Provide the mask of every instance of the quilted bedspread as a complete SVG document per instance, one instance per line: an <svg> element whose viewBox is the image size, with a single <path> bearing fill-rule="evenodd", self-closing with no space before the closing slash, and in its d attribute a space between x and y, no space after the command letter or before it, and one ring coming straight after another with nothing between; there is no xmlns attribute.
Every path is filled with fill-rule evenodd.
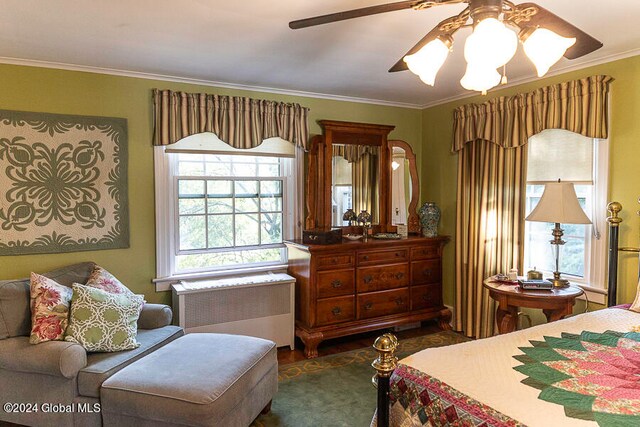
<svg viewBox="0 0 640 427"><path fill-rule="evenodd" d="M421 426L568 426L640 426L640 334L634 332L640 325L640 314L625 309L613 308L576 316L563 320L508 334L442 348L427 349L403 359L391 378L391 425L399 427Z"/></svg>

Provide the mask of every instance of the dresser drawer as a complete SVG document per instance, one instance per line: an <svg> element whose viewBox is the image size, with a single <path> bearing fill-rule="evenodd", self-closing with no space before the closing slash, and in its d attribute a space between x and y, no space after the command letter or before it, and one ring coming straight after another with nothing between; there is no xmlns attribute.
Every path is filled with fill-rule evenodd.
<svg viewBox="0 0 640 427"><path fill-rule="evenodd" d="M348 267L352 267L354 264L354 254L350 253L345 254L325 255L316 257L316 269L321 270L341 268Z"/></svg>
<svg viewBox="0 0 640 427"><path fill-rule="evenodd" d="M362 294L357 296L358 319L364 319L394 314L405 312L409 310L410 301L409 300L409 288L407 288Z"/></svg>
<svg viewBox="0 0 640 427"><path fill-rule="evenodd" d="M431 283L437 283L441 281L441 264L440 259L436 259L432 260L416 261L411 263L411 284L413 285Z"/></svg>
<svg viewBox="0 0 640 427"><path fill-rule="evenodd" d="M411 260L415 260L432 259L439 258L439 246L424 246L411 249Z"/></svg>
<svg viewBox="0 0 640 427"><path fill-rule="evenodd" d="M355 297L351 296L341 297L329 298L321 300L317 300L316 324L317 326L333 324L348 321L354 320L355 316L354 317L355 312L354 307Z"/></svg>
<svg viewBox="0 0 640 427"><path fill-rule="evenodd" d="M358 261L358 265L378 265L382 263L396 263L406 261L409 259L409 249L397 249L395 250L367 251L359 252L357 257Z"/></svg>
<svg viewBox="0 0 640 427"><path fill-rule="evenodd" d="M353 294L355 290L354 281L354 270L352 269L347 270L329 271L317 273L317 298L323 298L336 296Z"/></svg>
<svg viewBox="0 0 640 427"><path fill-rule="evenodd" d="M434 307L442 307L442 288L440 283L425 285L411 287L411 310L419 310Z"/></svg>
<svg viewBox="0 0 640 427"><path fill-rule="evenodd" d="M409 276L408 267L408 263L396 264L377 267L359 267L356 271L356 285L358 293L392 289L403 287L408 285Z"/></svg>

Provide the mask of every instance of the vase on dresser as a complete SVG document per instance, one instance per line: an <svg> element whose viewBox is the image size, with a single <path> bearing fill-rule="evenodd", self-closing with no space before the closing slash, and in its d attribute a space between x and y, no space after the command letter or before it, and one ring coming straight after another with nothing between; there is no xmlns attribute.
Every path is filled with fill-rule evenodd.
<svg viewBox="0 0 640 427"><path fill-rule="evenodd" d="M418 213L420 220L422 231L424 237L436 237L438 234L438 225L441 214L440 210L434 202L427 202L419 209Z"/></svg>

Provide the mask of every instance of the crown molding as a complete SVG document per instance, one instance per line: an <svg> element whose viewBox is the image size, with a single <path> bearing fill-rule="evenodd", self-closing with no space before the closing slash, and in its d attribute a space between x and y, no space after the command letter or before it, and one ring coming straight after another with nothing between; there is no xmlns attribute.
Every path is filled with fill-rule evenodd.
<svg viewBox="0 0 640 427"><path fill-rule="evenodd" d="M276 94L365 104L423 110L467 98L476 96L479 94L468 92L423 104L407 103L320 93L230 83L208 80L174 76L108 68L29 59L6 57L0 57L0 64L5 64L75 71L152 80L192 84L213 87L270 93ZM559 67L548 73L545 77L550 77L635 56L640 55L640 49L633 49L625 52L610 55L574 65L569 64L564 67ZM499 86L494 90L499 90L539 80L535 75L511 80L508 84Z"/></svg>
<svg viewBox="0 0 640 427"><path fill-rule="evenodd" d="M574 71L591 67L635 56L640 55L640 48L616 54L614 54L573 65L569 64L564 67L559 67L548 73L542 78L535 76L526 77L510 80L508 84L502 85L492 89L495 91L508 88L542 79L559 75ZM424 109L430 108L467 98L478 96L477 92L471 93L467 92L461 94L424 104L420 107Z"/></svg>
<svg viewBox="0 0 640 427"><path fill-rule="evenodd" d="M29 59L6 57L0 57L0 64L4 64L46 68L102 74L117 76L191 84L214 87L250 91L256 91L275 94L350 102L413 109L420 109L425 108L418 104L355 97L285 89L221 82L217 81L174 76L108 68Z"/></svg>

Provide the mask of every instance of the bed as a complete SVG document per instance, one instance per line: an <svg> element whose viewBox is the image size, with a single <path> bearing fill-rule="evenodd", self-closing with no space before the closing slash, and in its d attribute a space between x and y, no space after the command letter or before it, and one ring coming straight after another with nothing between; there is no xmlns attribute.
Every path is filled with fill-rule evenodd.
<svg viewBox="0 0 640 427"><path fill-rule="evenodd" d="M380 356L373 364L378 370L378 419L373 421L380 426L390 425L396 427L421 426L568 426L640 426L640 313L632 310L626 305L582 314L558 321L502 335L447 347L423 350L400 361L396 367L393 359L394 337L388 334L375 341ZM609 303L615 302L619 222L610 222L610 259L609 272Z"/></svg>

